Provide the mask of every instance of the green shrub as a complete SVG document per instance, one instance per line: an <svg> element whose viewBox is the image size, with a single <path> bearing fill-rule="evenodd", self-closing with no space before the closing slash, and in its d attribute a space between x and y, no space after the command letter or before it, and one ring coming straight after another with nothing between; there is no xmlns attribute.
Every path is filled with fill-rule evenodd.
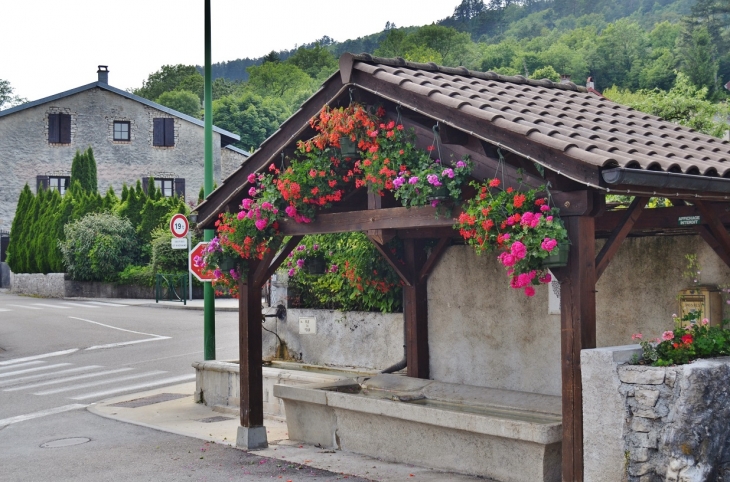
<svg viewBox="0 0 730 482"><path fill-rule="evenodd" d="M188 250L184 249L172 249L171 245L172 235L168 229L160 228L153 231L151 244L152 248L152 253L151 268L154 273L178 273L187 271L187 258Z"/></svg>
<svg viewBox="0 0 730 482"><path fill-rule="evenodd" d="M72 279L80 281L114 281L122 270L133 262L137 251L137 242L133 228L130 222L115 215L106 213L88 214L81 219L65 226L64 231L66 239L60 245L64 260Z"/></svg>
<svg viewBox="0 0 730 482"><path fill-rule="evenodd" d="M119 275L117 282L119 284L126 285L149 286L154 286L155 282L155 276L153 271L151 265L140 266L134 265L127 265Z"/></svg>

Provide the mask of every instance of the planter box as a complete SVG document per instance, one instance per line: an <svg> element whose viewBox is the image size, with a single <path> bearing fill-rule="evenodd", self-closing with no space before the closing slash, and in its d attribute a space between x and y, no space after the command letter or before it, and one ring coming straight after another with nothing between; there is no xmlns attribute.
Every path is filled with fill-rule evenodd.
<svg viewBox="0 0 730 482"><path fill-rule="evenodd" d="M354 452L385 460L486 477L502 482L558 482L561 477L561 447L562 431L560 398L551 396L454 384L390 375L379 375L369 379L351 379L333 384L301 386L274 385L274 395L284 400L289 438L325 447Z"/></svg>
<svg viewBox="0 0 730 482"><path fill-rule="evenodd" d="M641 353L638 345L582 351L581 357L583 392L585 482L626 480L630 482L671 481L712 481L727 480L730 475L730 373L730 357L699 360L686 365L670 367L654 367L625 364L634 353Z"/></svg>

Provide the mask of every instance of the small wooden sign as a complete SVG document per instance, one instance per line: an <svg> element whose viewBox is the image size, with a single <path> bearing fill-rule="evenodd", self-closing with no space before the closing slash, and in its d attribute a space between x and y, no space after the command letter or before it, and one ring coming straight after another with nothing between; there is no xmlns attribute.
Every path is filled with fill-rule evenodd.
<svg viewBox="0 0 730 482"><path fill-rule="evenodd" d="M688 226L697 225L701 224L701 216L697 215L695 216L686 216L678 217L678 225L681 226Z"/></svg>
<svg viewBox="0 0 730 482"><path fill-rule="evenodd" d="M316 317L300 317L299 320L299 334L316 334Z"/></svg>

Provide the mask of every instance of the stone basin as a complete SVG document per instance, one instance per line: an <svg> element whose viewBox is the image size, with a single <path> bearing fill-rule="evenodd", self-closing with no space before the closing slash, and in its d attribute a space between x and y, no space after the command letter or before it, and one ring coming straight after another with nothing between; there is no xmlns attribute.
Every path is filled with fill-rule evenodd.
<svg viewBox="0 0 730 482"><path fill-rule="evenodd" d="M273 394L283 400L290 439L371 456L390 461L419 465L437 469L487 477L503 482L552 482L561 480L561 450L562 430L560 397L447 383L382 374L371 377L354 377L333 382L296 386L274 385Z"/></svg>

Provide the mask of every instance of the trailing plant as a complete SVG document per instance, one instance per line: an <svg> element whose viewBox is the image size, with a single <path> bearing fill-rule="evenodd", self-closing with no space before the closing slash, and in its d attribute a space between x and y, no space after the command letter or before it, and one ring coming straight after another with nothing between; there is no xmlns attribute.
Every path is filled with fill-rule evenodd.
<svg viewBox="0 0 730 482"><path fill-rule="evenodd" d="M534 285L551 282L551 275L543 266L544 260L560 246L568 243L567 231L558 216L559 210L549 205L549 198L538 195L538 190L516 191L512 188L500 189L500 179L489 179L484 183L471 183L478 193L475 197L467 201L455 227L468 244L474 247L478 255L485 252L500 251L498 258L507 271L511 287L515 289L523 288L526 295L531 297L535 295Z"/></svg>
<svg viewBox="0 0 730 482"><path fill-rule="evenodd" d="M632 339L640 342L642 349L642 358L634 361L638 363L650 364L654 366L665 366L686 364L696 359L730 355L730 331L724 328L728 320L723 320L723 326L710 326L707 318L701 319L701 312L691 312L681 317L673 315L675 328L664 332L660 337L653 340L644 340L642 333L632 334Z"/></svg>

